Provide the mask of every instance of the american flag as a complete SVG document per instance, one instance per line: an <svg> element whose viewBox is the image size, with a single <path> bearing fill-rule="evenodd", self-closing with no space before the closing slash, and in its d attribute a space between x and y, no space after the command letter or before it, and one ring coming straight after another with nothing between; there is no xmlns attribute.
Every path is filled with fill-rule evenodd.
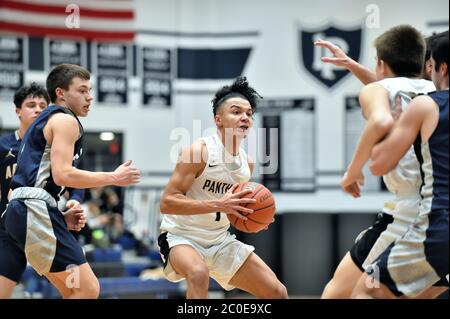
<svg viewBox="0 0 450 319"><path fill-rule="evenodd" d="M132 41L134 37L134 0L0 0L0 33L23 33L34 36L53 36L76 39L84 39L100 41Z"/></svg>

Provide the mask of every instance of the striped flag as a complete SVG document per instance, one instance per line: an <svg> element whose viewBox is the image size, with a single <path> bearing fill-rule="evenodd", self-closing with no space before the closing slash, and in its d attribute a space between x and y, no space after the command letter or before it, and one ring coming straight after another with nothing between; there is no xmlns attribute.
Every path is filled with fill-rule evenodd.
<svg viewBox="0 0 450 319"><path fill-rule="evenodd" d="M100 41L132 41L134 37L134 0L0 0L0 32L23 33L34 36L55 36L64 38L93 40Z"/></svg>

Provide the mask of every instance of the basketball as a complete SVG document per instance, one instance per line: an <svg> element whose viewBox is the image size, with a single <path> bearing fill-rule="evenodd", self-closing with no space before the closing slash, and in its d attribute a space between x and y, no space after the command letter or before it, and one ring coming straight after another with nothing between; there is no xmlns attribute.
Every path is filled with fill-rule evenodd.
<svg viewBox="0 0 450 319"><path fill-rule="evenodd" d="M243 220L232 214L226 214L231 224L238 230L249 233L256 233L266 228L269 224L273 223L276 209L273 195L270 190L263 185L255 182L247 182L239 184L234 193L249 189L254 191L242 198L252 198L256 199L256 203L250 204L246 204L245 207L252 209L254 213L248 214L243 212L239 212L248 218L247 220Z"/></svg>

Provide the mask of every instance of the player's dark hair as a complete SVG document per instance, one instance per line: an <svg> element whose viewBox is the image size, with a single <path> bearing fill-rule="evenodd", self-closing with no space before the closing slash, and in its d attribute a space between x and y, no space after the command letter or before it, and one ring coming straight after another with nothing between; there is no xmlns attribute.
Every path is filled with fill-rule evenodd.
<svg viewBox="0 0 450 319"><path fill-rule="evenodd" d="M425 53L424 62L428 61L430 58L431 54L431 50L432 36L425 38L426 44L426 49Z"/></svg>
<svg viewBox="0 0 450 319"><path fill-rule="evenodd" d="M384 61L391 69L395 76L412 77L416 77L421 75L423 68L426 46L423 36L413 27L409 25L399 25L385 32L375 40L375 46L378 58Z"/></svg>
<svg viewBox="0 0 450 319"><path fill-rule="evenodd" d="M427 61L430 59L431 55L431 48L434 40L441 38L439 37L443 37L447 36L448 37L449 32L448 30L443 32L437 33L435 32L430 36L426 38L425 37L426 42L426 46L425 61Z"/></svg>
<svg viewBox="0 0 450 319"><path fill-rule="evenodd" d="M49 93L52 102L54 103L56 100L56 94L55 90L59 87L67 91L74 77L78 77L83 80L90 80L90 75L89 71L82 67L78 65L70 64L60 64L52 69L47 78L46 83L47 89Z"/></svg>
<svg viewBox="0 0 450 319"><path fill-rule="evenodd" d="M446 33L439 37L434 38L431 45L431 55L435 62L435 71L438 71L440 66L445 63L446 63L448 67L449 55L449 41L448 30Z"/></svg>
<svg viewBox="0 0 450 319"><path fill-rule="evenodd" d="M236 79L230 86L224 86L219 90L216 93L212 100L213 108L213 114L216 115L218 110L223 103L230 98L236 97L240 97L245 99L249 102L252 109L253 113L256 112L257 104L258 100L263 97L257 93L252 87L250 87L246 77L242 76Z"/></svg>
<svg viewBox="0 0 450 319"><path fill-rule="evenodd" d="M33 98L37 97L40 98L44 98L49 105L50 101L50 97L46 89L43 87L34 82L33 82L28 86L23 86L16 91L14 96L14 100L13 100L16 108L21 108L22 104L26 98Z"/></svg>

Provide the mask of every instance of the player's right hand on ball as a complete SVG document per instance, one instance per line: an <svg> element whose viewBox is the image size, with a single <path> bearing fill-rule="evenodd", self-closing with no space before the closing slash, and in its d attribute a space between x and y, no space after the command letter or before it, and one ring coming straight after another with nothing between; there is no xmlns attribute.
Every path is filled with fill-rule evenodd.
<svg viewBox="0 0 450 319"><path fill-rule="evenodd" d="M132 162L133 161L129 160L124 163L118 167L116 169L113 173L114 179L114 185L119 186L126 186L131 184L135 184L140 182L140 172L138 169L131 165Z"/></svg>
<svg viewBox="0 0 450 319"><path fill-rule="evenodd" d="M248 219L241 213L249 214L253 213L253 210L242 206L248 204L256 203L255 199L246 198L242 198L242 197L252 193L252 190L248 189L235 193L234 192L239 185L238 183L232 186L225 194L220 200L221 206L221 211L228 214L232 214L244 220Z"/></svg>

